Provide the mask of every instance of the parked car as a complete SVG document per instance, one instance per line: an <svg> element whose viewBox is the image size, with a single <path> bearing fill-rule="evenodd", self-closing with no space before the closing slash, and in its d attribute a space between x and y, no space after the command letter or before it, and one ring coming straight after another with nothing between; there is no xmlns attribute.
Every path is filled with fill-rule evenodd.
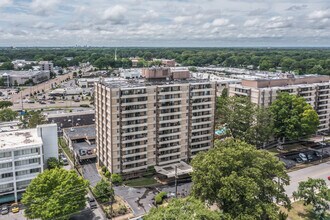
<svg viewBox="0 0 330 220"><path fill-rule="evenodd" d="M301 153L298 154L299 158L302 158L300 159L304 162L308 161L308 160L305 154Z"/></svg>
<svg viewBox="0 0 330 220"><path fill-rule="evenodd" d="M307 157L309 161L315 160L314 159L314 158L311 154L307 154Z"/></svg>
<svg viewBox="0 0 330 220"><path fill-rule="evenodd" d="M89 198L88 196L88 202L91 209L96 209L97 208L97 204L94 198Z"/></svg>
<svg viewBox="0 0 330 220"><path fill-rule="evenodd" d="M49 101L50 104L55 104L55 101Z"/></svg>
<svg viewBox="0 0 330 220"><path fill-rule="evenodd" d="M9 209L7 204L3 205L2 204L1 211L1 215L5 215L9 213Z"/></svg>
<svg viewBox="0 0 330 220"><path fill-rule="evenodd" d="M19 204L17 203L13 203L11 206L11 212L14 213L18 213L20 209L19 208Z"/></svg>
<svg viewBox="0 0 330 220"><path fill-rule="evenodd" d="M69 165L67 158L64 156L62 156L61 159L60 159L64 166L65 165Z"/></svg>

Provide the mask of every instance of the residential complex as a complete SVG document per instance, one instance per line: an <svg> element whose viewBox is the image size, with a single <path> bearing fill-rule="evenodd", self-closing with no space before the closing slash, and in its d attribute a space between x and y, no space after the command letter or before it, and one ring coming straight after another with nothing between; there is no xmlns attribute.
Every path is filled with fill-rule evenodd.
<svg viewBox="0 0 330 220"><path fill-rule="evenodd" d="M304 97L309 104L317 111L320 120L319 131L324 132L329 132L330 124L330 80L329 76L305 76L295 77L291 75L282 78L260 79L242 80L241 84L233 84L229 85L229 96L249 96L252 102L261 106L269 106L277 97L280 92L286 92Z"/></svg>
<svg viewBox="0 0 330 220"><path fill-rule="evenodd" d="M199 152L207 150L213 146L214 119L216 92L216 84L205 80L187 79L167 80L158 78L157 73L155 78L132 80L120 80L104 81L95 85L96 131L97 155L99 165L105 165L111 173L121 173L125 176L131 177L145 171L149 166L170 166L174 164L180 164L184 161L188 161Z"/></svg>
<svg viewBox="0 0 330 220"><path fill-rule="evenodd" d="M57 132L57 128L56 124L49 124L47 125L41 125L34 129L20 130L0 133L0 203L3 203L12 201L16 201L22 197L22 194L31 181L33 179L46 168L46 162L48 158L53 157L58 158Z"/></svg>
<svg viewBox="0 0 330 220"><path fill-rule="evenodd" d="M54 67L52 62L46 61L41 61L39 62L40 70L43 71L47 71L52 72L54 71Z"/></svg>

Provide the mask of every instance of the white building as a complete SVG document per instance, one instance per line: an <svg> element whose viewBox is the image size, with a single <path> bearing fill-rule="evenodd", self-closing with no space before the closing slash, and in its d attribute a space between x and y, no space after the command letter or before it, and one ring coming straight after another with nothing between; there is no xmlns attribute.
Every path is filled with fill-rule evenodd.
<svg viewBox="0 0 330 220"><path fill-rule="evenodd" d="M58 149L57 128L57 124L49 124L47 125L40 125L36 128L16 131L4 132L0 133L0 203L4 203L19 200L28 185L38 174L43 172L46 167L46 161L51 157L58 158Z"/></svg>
<svg viewBox="0 0 330 220"><path fill-rule="evenodd" d="M39 63L40 67L40 70L43 71L48 71L52 72L54 71L53 67L53 63L48 61L40 61Z"/></svg>

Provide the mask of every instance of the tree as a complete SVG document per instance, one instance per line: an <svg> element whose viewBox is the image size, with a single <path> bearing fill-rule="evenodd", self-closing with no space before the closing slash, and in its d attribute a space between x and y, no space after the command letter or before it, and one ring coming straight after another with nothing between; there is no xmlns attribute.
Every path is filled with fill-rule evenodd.
<svg viewBox="0 0 330 220"><path fill-rule="evenodd" d="M191 198L178 199L174 199L169 202L167 206L160 206L156 208L152 208L143 218L145 220L178 220L176 219L185 220L189 220L194 219L199 220L218 220L223 219L220 212L216 211L212 211L207 207L206 207L204 203L196 199L189 197Z"/></svg>
<svg viewBox="0 0 330 220"><path fill-rule="evenodd" d="M311 105L309 105L303 97L301 97L287 93L281 93L278 97L272 104L270 107L270 109L274 117L274 132L276 137L284 139L286 138L291 139L297 139L300 137L308 136L315 133L319 124L319 119L318 115Z"/></svg>
<svg viewBox="0 0 330 220"><path fill-rule="evenodd" d="M54 157L50 157L47 161L47 165L48 169L61 168L62 166L61 162L56 158Z"/></svg>
<svg viewBox="0 0 330 220"><path fill-rule="evenodd" d="M313 211L314 215L318 218L315 219L322 219L325 217L326 211L330 208L329 204L330 200L330 189L328 189L326 182L322 179L316 179L308 178L308 180L307 181L303 181L299 183L298 190L293 193L293 197L296 199L300 199L304 201L304 205L312 205L313 207Z"/></svg>
<svg viewBox="0 0 330 220"><path fill-rule="evenodd" d="M86 198L88 182L74 172L76 171L68 171L63 169L55 168L56 169L46 170L33 179L23 195L22 202L25 206L25 216L32 219L40 218L41 219L62 219L68 218L69 215L75 212L82 210L86 205Z"/></svg>
<svg viewBox="0 0 330 220"><path fill-rule="evenodd" d="M45 117L40 110L36 110L38 111L30 111L26 112L22 119L21 118L22 123L22 127L25 128L35 128L37 125L44 124L47 122Z"/></svg>
<svg viewBox="0 0 330 220"><path fill-rule="evenodd" d="M93 189L93 192L96 198L103 203L105 203L113 200L114 196L114 191L109 182L104 179L101 179L101 181L99 181Z"/></svg>
<svg viewBox="0 0 330 220"><path fill-rule="evenodd" d="M0 109L6 108L14 105L13 104L11 101L10 101L0 101Z"/></svg>
<svg viewBox="0 0 330 220"><path fill-rule="evenodd" d="M14 69L14 65L9 61L7 62L2 63L2 65L0 65L0 70L13 70Z"/></svg>
<svg viewBox="0 0 330 220"><path fill-rule="evenodd" d="M121 175L119 174L114 173L114 174L111 175L111 180L113 184L118 185L122 184L123 180Z"/></svg>
<svg viewBox="0 0 330 220"><path fill-rule="evenodd" d="M0 121L11 121L15 119L17 117L18 113L9 108L5 108L5 109L0 110Z"/></svg>
<svg viewBox="0 0 330 220"><path fill-rule="evenodd" d="M284 190L284 186L289 184L289 177L282 162L268 152L263 150L258 150L253 146L241 141L233 139L227 139L224 141L215 143L215 147L211 149L207 152L198 154L192 161L193 170L192 175L193 186L192 191L193 196L201 200L210 204L216 203L221 210L232 219L249 219L253 220L264 219L278 219L279 211L279 207L274 203L274 199L282 204L285 208L290 208L290 201Z"/></svg>

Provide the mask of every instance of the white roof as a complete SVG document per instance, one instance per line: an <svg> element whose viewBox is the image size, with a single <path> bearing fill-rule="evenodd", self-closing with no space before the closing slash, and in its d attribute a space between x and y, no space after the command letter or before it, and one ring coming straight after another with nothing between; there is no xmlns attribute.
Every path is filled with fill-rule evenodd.
<svg viewBox="0 0 330 220"><path fill-rule="evenodd" d="M4 149L8 149L17 147L21 147L29 145L37 145L42 144L42 138L38 136L36 127L33 129L28 129L16 131L4 132L0 133L0 150Z"/></svg>

